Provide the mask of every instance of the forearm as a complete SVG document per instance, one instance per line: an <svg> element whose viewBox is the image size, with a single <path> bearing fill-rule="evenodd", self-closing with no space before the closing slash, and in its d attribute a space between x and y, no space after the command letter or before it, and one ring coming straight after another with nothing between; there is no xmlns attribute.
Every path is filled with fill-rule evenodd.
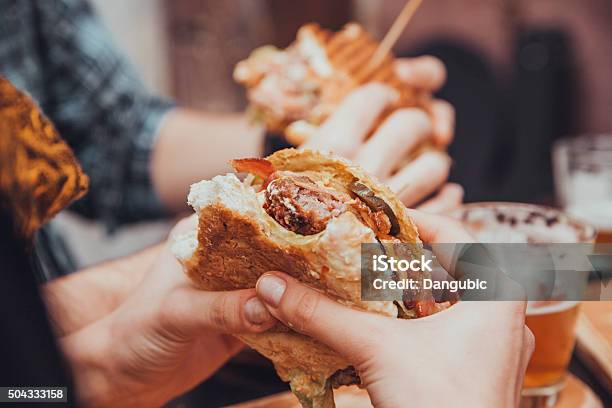
<svg viewBox="0 0 612 408"><path fill-rule="evenodd" d="M252 157L261 155L263 135L261 128L250 124L244 114L211 114L175 108L164 120L155 146L152 160L151 171L154 186L163 204L171 211L178 212L185 209L185 200L190 184L229 171L229 160L242 157Z"/></svg>
<svg viewBox="0 0 612 408"><path fill-rule="evenodd" d="M158 255L162 245L158 245L132 255L96 266L52 281L44 285L41 290L51 320L58 336L65 336L77 331L109 314L121 304L139 283Z"/></svg>

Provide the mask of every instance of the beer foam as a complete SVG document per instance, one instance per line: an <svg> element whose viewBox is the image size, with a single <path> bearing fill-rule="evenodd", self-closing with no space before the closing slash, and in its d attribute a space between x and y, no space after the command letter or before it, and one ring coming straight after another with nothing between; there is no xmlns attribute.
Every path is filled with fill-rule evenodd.
<svg viewBox="0 0 612 408"><path fill-rule="evenodd" d="M478 229L471 226L467 227L479 242L488 243L527 243L529 238L525 234L507 227L501 227L495 226L493 229L489 228Z"/></svg>
<svg viewBox="0 0 612 408"><path fill-rule="evenodd" d="M501 206L496 208L472 208L464 211L463 222L476 239L485 243L571 243L579 241L579 233L566 217L556 211L548 209L526 209Z"/></svg>
<svg viewBox="0 0 612 408"><path fill-rule="evenodd" d="M611 196L611 192L609 188L610 184L610 178L611 174L607 172L594 172L582 170L575 170L567 180L568 186L569 187L567 201L571 203L578 201L595 202L608 201L612 200Z"/></svg>
<svg viewBox="0 0 612 408"><path fill-rule="evenodd" d="M527 315L533 316L534 315L539 315L557 313L570 309L580 303L579 301L529 301L527 305ZM543 304L545 305L538 305Z"/></svg>
<svg viewBox="0 0 612 408"><path fill-rule="evenodd" d="M595 227L595 228L603 230L612 231L612 197L606 201L600 200L592 200L573 203L567 207L567 212L577 217L582 219Z"/></svg>

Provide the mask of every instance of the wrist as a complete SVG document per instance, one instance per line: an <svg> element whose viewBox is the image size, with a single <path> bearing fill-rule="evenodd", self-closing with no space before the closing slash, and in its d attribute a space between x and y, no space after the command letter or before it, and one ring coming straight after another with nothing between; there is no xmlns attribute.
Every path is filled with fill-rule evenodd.
<svg viewBox="0 0 612 408"><path fill-rule="evenodd" d="M76 389L75 393L80 405L90 407L102 406L111 404L110 397L117 394L113 392L111 364L108 353L110 336L108 323L105 318L61 339L60 344L72 372Z"/></svg>
<svg viewBox="0 0 612 408"><path fill-rule="evenodd" d="M61 346L72 370L77 397L80 406L89 407L144 407L161 405L166 401L160 393L160 389L150 390L133 379L139 374L132 372L122 348L123 341L115 329L117 322L116 312L106 317L61 340Z"/></svg>

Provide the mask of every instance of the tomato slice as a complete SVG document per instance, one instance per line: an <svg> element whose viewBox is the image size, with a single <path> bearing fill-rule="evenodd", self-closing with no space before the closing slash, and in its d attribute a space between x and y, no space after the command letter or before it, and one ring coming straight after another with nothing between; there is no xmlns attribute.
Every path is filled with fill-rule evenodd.
<svg viewBox="0 0 612 408"><path fill-rule="evenodd" d="M271 174L275 172L275 168L268 160L260 158L247 158L245 159L239 159L231 160L230 163L234 169L238 173L250 173L263 179L263 180L267 180Z"/></svg>

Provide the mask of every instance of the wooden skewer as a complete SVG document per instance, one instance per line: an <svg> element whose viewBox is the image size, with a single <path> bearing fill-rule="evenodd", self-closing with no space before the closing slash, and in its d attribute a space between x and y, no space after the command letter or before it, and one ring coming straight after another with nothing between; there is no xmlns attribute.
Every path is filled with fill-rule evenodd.
<svg viewBox="0 0 612 408"><path fill-rule="evenodd" d="M382 62L387 54L391 49L398 39L408 23L416 12L421 4L423 0L409 0L406 4L377 48L370 61L370 68L375 68Z"/></svg>

